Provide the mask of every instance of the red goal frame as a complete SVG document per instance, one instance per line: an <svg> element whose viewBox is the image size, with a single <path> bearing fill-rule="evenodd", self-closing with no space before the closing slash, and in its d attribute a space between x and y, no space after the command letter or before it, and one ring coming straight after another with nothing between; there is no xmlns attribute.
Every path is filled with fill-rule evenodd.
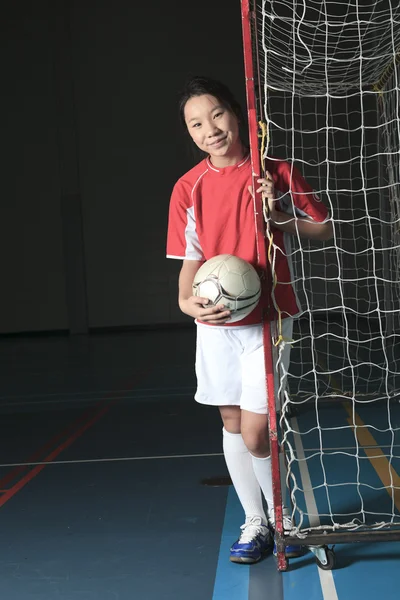
<svg viewBox="0 0 400 600"><path fill-rule="evenodd" d="M251 163L252 169L252 179L253 191L258 187L257 182L261 174L261 161L258 137L259 122L262 118L262 106L260 102L260 95L256 96L256 89L260 87L260 78L257 48L257 20L255 6L253 0L241 0L242 31L243 39L244 63ZM279 445L275 394L273 362L273 352L270 321L271 307L264 309L263 320L263 334L266 383L268 398L268 411L269 433L275 514L275 541L277 550L278 570L287 570L287 561L285 555L285 542L283 532L281 477L279 459ZM262 276L263 291L266 297L271 297L272 277L268 261L267 243L261 194L254 193L254 209L256 225L258 263Z"/></svg>

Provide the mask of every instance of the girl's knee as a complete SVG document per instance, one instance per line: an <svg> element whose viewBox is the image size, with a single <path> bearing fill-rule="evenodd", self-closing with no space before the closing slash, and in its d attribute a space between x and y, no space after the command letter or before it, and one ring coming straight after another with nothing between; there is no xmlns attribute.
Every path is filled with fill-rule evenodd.
<svg viewBox="0 0 400 600"><path fill-rule="evenodd" d="M244 433L242 430L242 436L245 444L251 454L258 457L264 457L268 456L270 452L268 435L265 430L246 430Z"/></svg>
<svg viewBox="0 0 400 600"><path fill-rule="evenodd" d="M268 415L255 413L246 411L242 411L242 416L241 431L244 442L251 453L259 457L263 457L268 456L269 452L268 420Z"/></svg>
<svg viewBox="0 0 400 600"><path fill-rule="evenodd" d="M222 406L219 407L224 427L229 433L241 433L241 414L240 407L232 406Z"/></svg>

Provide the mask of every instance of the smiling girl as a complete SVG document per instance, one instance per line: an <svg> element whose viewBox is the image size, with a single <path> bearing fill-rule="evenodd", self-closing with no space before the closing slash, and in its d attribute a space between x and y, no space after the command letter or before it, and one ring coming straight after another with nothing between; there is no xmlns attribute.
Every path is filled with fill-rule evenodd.
<svg viewBox="0 0 400 600"><path fill-rule="evenodd" d="M196 402L218 406L223 423L223 452L232 481L245 513L245 520L238 540L230 549L230 561L253 563L272 547L271 531L274 525L274 511L267 417L267 400L262 333L262 313L271 303L269 298L262 297L256 308L243 320L230 324L230 312L222 305L209 305L206 298L193 296L192 285L196 272L205 261L219 254L232 254L246 260L257 269L257 255L255 221L251 182L251 165L248 148L240 138L239 125L243 120L240 106L228 88L220 82L205 77L193 77L182 91L179 105L182 122L196 146L207 155L202 161L179 179L174 188L170 203L167 248L167 257L183 260L179 278L179 304L181 311L195 319L197 326L196 362L197 389L195 397ZM292 278L287 258L290 233L324 241L332 236L332 227L327 210L297 170L285 161L267 161L267 177L259 180L259 190L268 201L275 246L278 250L275 259L275 270L278 282L274 292L274 299L283 317L282 336L291 339L293 318L299 311L295 294L290 284ZM290 546L286 548L287 557L300 554L300 547ZM291 523L288 511L284 509L284 528L290 531ZM283 361L287 370L290 346L286 345ZM263 507L262 494L268 508L266 515ZM276 315L271 311L269 316L272 320Z"/></svg>

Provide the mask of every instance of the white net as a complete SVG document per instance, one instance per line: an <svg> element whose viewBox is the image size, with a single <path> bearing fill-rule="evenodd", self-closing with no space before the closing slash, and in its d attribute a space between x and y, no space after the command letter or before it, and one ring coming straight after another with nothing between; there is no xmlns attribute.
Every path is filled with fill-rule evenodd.
<svg viewBox="0 0 400 600"><path fill-rule="evenodd" d="M400 126L399 92L400 5L393 0L369 2L289 1L259 1L258 53L262 86L263 114L269 133L266 155L271 159L289 160L300 170L329 209L334 225L334 239L326 242L311 242L296 236L288 257L294 268L294 284L302 306L302 312L295 328L288 379L290 388L284 393L281 421L282 435L288 462L288 479L297 531L344 528L349 529L394 527L400 524L400 382Z"/></svg>

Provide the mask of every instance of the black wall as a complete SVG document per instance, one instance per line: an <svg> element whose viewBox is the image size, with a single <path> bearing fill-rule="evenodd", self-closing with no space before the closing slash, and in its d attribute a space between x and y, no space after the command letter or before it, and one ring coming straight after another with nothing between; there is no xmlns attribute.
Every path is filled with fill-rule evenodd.
<svg viewBox="0 0 400 600"><path fill-rule="evenodd" d="M32 2L7 3L2 15L2 65L1 126L2 200L0 333L61 330L77 332L92 328L176 323L186 320L177 307L177 276L181 262L164 259L169 196L174 183L196 160L179 123L176 102L177 92L188 75L202 73L224 80L245 104L240 7L240 0L204 0L201 4L184 1L140 3L125 0L43 1Z"/></svg>

